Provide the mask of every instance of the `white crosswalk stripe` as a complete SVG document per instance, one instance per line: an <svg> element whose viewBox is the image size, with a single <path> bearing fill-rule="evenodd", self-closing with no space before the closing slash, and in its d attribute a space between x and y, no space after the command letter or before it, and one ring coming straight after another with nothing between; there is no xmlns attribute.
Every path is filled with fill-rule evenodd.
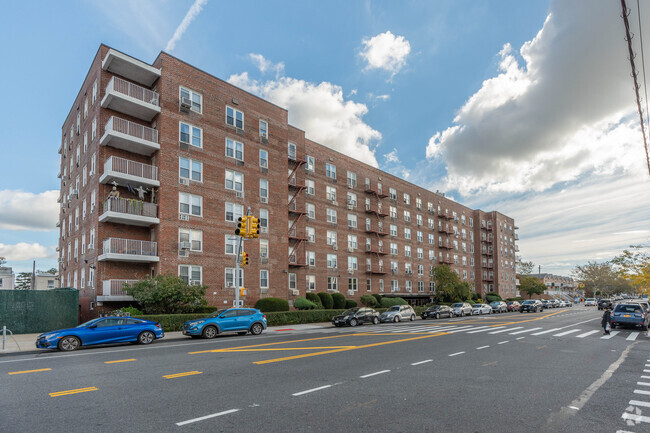
<svg viewBox="0 0 650 433"><path fill-rule="evenodd" d="M628 341L634 341L638 337L639 333L640 332L633 332L625 339Z"/></svg>
<svg viewBox="0 0 650 433"><path fill-rule="evenodd" d="M526 329L519 331L509 333L509 335L515 335L529 332L533 332L531 331L542 329L541 327L535 327L537 328L527 329Z"/></svg>
<svg viewBox="0 0 650 433"><path fill-rule="evenodd" d="M492 330L501 329L499 328L504 328L504 326L501 326L497 327L490 327L486 329L473 330L466 333L470 334L486 332Z"/></svg>
<svg viewBox="0 0 650 433"><path fill-rule="evenodd" d="M514 328L509 328L495 331L491 332L488 333L490 334L498 334L504 332L506 332L518 329L522 329L524 327L512 327Z"/></svg>
<svg viewBox="0 0 650 433"><path fill-rule="evenodd" d="M490 326L483 326L479 327L473 327L466 329L457 329L449 331L451 333L457 333L464 332L468 331L472 329L476 330L486 328L490 328Z"/></svg>
<svg viewBox="0 0 650 433"><path fill-rule="evenodd" d="M611 331L609 335L605 335L599 338L604 339L610 339L616 335L620 333L620 331Z"/></svg>
<svg viewBox="0 0 650 433"><path fill-rule="evenodd" d="M576 338L584 338L595 333L601 332L598 330L594 330L592 331L586 332L582 334L577 335Z"/></svg>
<svg viewBox="0 0 650 433"><path fill-rule="evenodd" d="M543 331L531 334L531 335L536 336L545 334L556 331L562 329L560 328L554 328L552 329Z"/></svg>
<svg viewBox="0 0 650 433"><path fill-rule="evenodd" d="M556 334L552 335L555 337L559 337L567 335L573 333L578 332L581 330L579 329L575 329L571 330L563 332Z"/></svg>

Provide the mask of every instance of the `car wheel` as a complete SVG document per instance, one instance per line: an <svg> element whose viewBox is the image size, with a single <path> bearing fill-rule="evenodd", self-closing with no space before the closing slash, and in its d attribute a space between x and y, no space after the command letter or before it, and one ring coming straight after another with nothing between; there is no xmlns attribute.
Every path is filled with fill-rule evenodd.
<svg viewBox="0 0 650 433"><path fill-rule="evenodd" d="M435 318L435 319L439 320L437 319L440 319L440 314L438 313L436 313Z"/></svg>
<svg viewBox="0 0 650 433"><path fill-rule="evenodd" d="M354 319L354 318L350 320L349 324L352 328L353 327L357 326L358 322L357 323L357 319Z"/></svg>
<svg viewBox="0 0 650 433"><path fill-rule="evenodd" d="M395 315L394 320L395 323L400 322L400 317L399 315Z"/></svg>
<svg viewBox="0 0 650 433"><path fill-rule="evenodd" d="M253 335L260 335L264 329L261 323L256 323L252 325L250 329L250 333Z"/></svg>
<svg viewBox="0 0 650 433"><path fill-rule="evenodd" d="M215 338L218 333L217 328L213 326L208 326L203 329L202 334L203 338L210 339Z"/></svg>
<svg viewBox="0 0 650 433"><path fill-rule="evenodd" d="M462 310L460 316L463 317L465 316L464 310L463 312Z"/></svg>
<svg viewBox="0 0 650 433"><path fill-rule="evenodd" d="M138 343L141 344L145 345L149 344L155 340L155 336L153 332L149 331L144 331L139 334L138 339Z"/></svg>
<svg viewBox="0 0 650 433"><path fill-rule="evenodd" d="M415 314L412 314L410 318L411 321L415 321L416 319L416 318Z"/></svg>
<svg viewBox="0 0 650 433"><path fill-rule="evenodd" d="M79 348L81 344L80 340L76 337L74 336L68 336L64 337L59 341L58 346L59 350L64 351L73 351Z"/></svg>
<svg viewBox="0 0 650 433"><path fill-rule="evenodd" d="M379 320L375 315L372 320L372 323L375 325L379 324Z"/></svg>

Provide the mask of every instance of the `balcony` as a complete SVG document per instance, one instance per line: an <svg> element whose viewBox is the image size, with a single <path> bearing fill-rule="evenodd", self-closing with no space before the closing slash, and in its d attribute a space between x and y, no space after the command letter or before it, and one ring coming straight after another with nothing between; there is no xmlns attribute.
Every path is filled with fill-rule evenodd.
<svg viewBox="0 0 650 433"><path fill-rule="evenodd" d="M160 183L158 179L158 167L141 163L123 158L112 156L104 163L104 171L100 179L100 183L105 184L109 184L115 181L122 185L127 183L133 188L141 187L146 188L159 187Z"/></svg>
<svg viewBox="0 0 650 433"><path fill-rule="evenodd" d="M383 228L375 228L371 226L366 226L365 231L367 233L371 234L375 234L378 236L386 236L389 234L388 233L383 231Z"/></svg>
<svg viewBox="0 0 650 433"><path fill-rule="evenodd" d="M105 94L101 102L102 108L106 108L130 115L139 119L149 122L158 114L161 112L158 93L129 82L118 77L112 77L106 88Z"/></svg>
<svg viewBox="0 0 650 433"><path fill-rule="evenodd" d="M146 86L151 87L156 80L161 76L161 71L139 60L112 49L109 50L102 62L102 69L109 72L116 74Z"/></svg>
<svg viewBox="0 0 650 433"><path fill-rule="evenodd" d="M288 235L289 240L298 241L305 241L309 240L309 239L306 234L298 232L294 230L295 231L290 232Z"/></svg>
<svg viewBox="0 0 650 433"><path fill-rule="evenodd" d="M445 249L449 249L450 250L454 248L452 244L446 243L442 243L444 244L439 244L439 248Z"/></svg>
<svg viewBox="0 0 650 433"><path fill-rule="evenodd" d="M150 156L161 148L158 142L158 130L144 126L118 117L112 116L105 126L105 131L100 141L100 145L105 146L109 146L135 153Z"/></svg>
<svg viewBox="0 0 650 433"><path fill-rule="evenodd" d="M159 262L159 258L157 254L157 244L156 242L127 239L113 238L108 238L103 241L103 245L102 254L98 257L98 261L110 261L131 262L150 263Z"/></svg>
<svg viewBox="0 0 650 433"><path fill-rule="evenodd" d="M160 223L157 213L158 209L157 204L144 202L139 200L126 199L113 197L104 201L103 206L103 212L99 218L99 222L107 222L147 227Z"/></svg>
<svg viewBox="0 0 650 433"><path fill-rule="evenodd" d="M383 247L377 247L373 248L372 246L367 244L366 247L366 252L380 255L387 255L388 253L384 251Z"/></svg>
<svg viewBox="0 0 650 433"><path fill-rule="evenodd" d="M371 265L367 265L366 269L366 273L368 274L372 274L383 275L387 274L387 270L386 272L382 267L372 267Z"/></svg>
<svg viewBox="0 0 650 433"><path fill-rule="evenodd" d="M103 280L102 294L97 296L97 302L118 301L134 301L133 297L126 294L124 290L124 285L130 285L135 283L139 280L119 279L115 280Z"/></svg>

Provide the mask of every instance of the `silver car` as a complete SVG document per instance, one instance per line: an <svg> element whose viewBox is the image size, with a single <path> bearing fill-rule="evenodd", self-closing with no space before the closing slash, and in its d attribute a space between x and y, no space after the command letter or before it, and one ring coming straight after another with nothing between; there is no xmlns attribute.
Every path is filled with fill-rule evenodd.
<svg viewBox="0 0 650 433"><path fill-rule="evenodd" d="M409 320L413 321L417 318L414 309L409 305L396 305L391 307L380 315L380 322L399 322L403 320Z"/></svg>
<svg viewBox="0 0 650 433"><path fill-rule="evenodd" d="M472 309L472 315L476 315L491 314L493 313L493 310L491 306L486 304L475 304Z"/></svg>
<svg viewBox="0 0 650 433"><path fill-rule="evenodd" d="M459 316L472 315L472 307L469 303L463 302L459 302L461 303L455 303L450 306L455 316Z"/></svg>

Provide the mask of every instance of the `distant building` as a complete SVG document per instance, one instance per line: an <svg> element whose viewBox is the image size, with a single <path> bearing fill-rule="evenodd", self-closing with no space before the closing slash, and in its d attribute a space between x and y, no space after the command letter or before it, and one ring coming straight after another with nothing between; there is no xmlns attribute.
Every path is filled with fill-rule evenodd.
<svg viewBox="0 0 650 433"><path fill-rule="evenodd" d="M14 286L15 276L11 267L0 267L0 290L13 290Z"/></svg>
<svg viewBox="0 0 650 433"><path fill-rule="evenodd" d="M571 277L556 275L548 273L543 273L539 274L530 274L529 276L539 279L547 288L544 294L551 296L572 297L577 294L581 296L582 290L578 290L578 282Z"/></svg>
<svg viewBox="0 0 650 433"><path fill-rule="evenodd" d="M35 282L35 290L49 290L54 289L60 287L58 274L42 273L36 273Z"/></svg>

